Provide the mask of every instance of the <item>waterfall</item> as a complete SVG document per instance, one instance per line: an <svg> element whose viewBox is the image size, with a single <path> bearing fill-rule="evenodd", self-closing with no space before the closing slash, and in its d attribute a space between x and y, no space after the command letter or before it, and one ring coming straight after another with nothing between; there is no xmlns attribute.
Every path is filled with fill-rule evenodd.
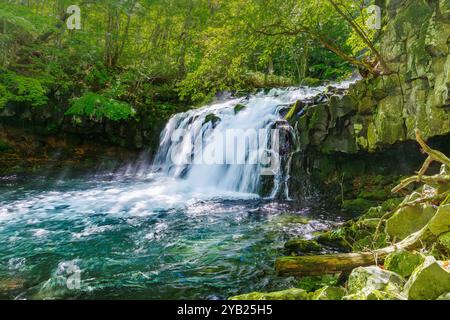
<svg viewBox="0 0 450 320"><path fill-rule="evenodd" d="M271 180L271 187L270 196L276 196L282 188L286 189L288 177L280 167L284 162L280 156L280 148L282 153L283 145L279 146L280 129L292 134L293 130L283 116L292 104L299 100L311 98L324 91L324 87L313 88L301 87L302 88L273 89L267 93L260 93L242 98L235 98L225 99L206 106L173 116L167 124L161 135L159 149L155 158L154 167L175 178L185 179L192 188L200 187L247 193L259 193L264 180ZM269 171L264 173L268 166L273 166ZM262 159L271 159L271 161L260 161Z"/></svg>

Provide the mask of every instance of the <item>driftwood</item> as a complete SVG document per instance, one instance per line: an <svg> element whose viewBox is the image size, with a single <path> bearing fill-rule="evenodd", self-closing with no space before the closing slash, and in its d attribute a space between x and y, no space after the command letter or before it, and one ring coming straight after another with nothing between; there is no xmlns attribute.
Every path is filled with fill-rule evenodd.
<svg viewBox="0 0 450 320"><path fill-rule="evenodd" d="M346 273L358 267L363 266L376 265L383 262L388 255L399 250L413 250L423 248L425 244L434 242L436 239L426 226L421 230L411 235L402 241L388 247L368 252L312 256L288 257L281 257L276 260L275 267L278 275L283 276L311 276L327 274ZM415 131L417 141L428 156L421 168L415 176L405 179L391 191L395 193L400 191L415 182L423 183L436 188L450 184L450 175L442 174L431 176L426 176L425 174L431 164L436 161L441 163L450 168L450 159L445 156L442 152L432 149L425 143L420 134L419 130ZM449 191L432 196L425 196L419 199L403 204L403 206L416 205L424 202L437 203L435 202L444 203L450 200ZM375 233L377 235L382 222L394 213L399 208L387 213L381 220Z"/></svg>
<svg viewBox="0 0 450 320"><path fill-rule="evenodd" d="M283 276L314 276L326 274L333 274L350 271L355 268L362 266L376 265L382 262L389 254L399 250L413 250L422 248L424 243L430 241L433 237L429 231L428 226L420 231L411 235L402 241L392 246L370 252L340 254L312 256L284 257L278 258L275 263L275 268L278 275Z"/></svg>

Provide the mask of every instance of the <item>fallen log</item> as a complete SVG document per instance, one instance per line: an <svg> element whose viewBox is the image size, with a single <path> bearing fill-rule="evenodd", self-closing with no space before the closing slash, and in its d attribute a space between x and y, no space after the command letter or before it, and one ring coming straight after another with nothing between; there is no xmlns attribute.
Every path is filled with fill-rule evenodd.
<svg viewBox="0 0 450 320"><path fill-rule="evenodd" d="M362 266L376 265L383 261L389 254L399 250L415 250L423 247L423 243L429 241L432 236L427 225L425 228L411 235L402 241L394 245L381 249L370 252L339 254L311 256L285 257L281 257L276 260L275 265L276 272L280 276L314 276L328 274L334 274L351 271L355 268Z"/></svg>

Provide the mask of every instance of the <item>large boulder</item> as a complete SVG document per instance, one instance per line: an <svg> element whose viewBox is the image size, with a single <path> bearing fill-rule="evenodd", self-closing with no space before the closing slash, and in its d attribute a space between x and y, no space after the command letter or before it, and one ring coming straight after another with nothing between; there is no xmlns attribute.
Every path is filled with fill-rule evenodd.
<svg viewBox="0 0 450 320"><path fill-rule="evenodd" d="M359 292L370 292L375 290L387 292L392 292L396 293L401 291L406 281L399 275L393 272L385 270L375 266L371 266L369 267L359 267L353 270L349 277L348 284L348 290L350 294L355 294Z"/></svg>
<svg viewBox="0 0 450 320"><path fill-rule="evenodd" d="M394 272L407 279L413 273L415 269L423 263L425 259L425 257L419 253L414 253L406 251L396 251L388 256L385 260L385 268L390 271Z"/></svg>
<svg viewBox="0 0 450 320"><path fill-rule="evenodd" d="M275 292L267 293L254 292L233 297L228 300L288 300L311 300L311 294L302 289L293 288L287 290Z"/></svg>
<svg viewBox="0 0 450 320"><path fill-rule="evenodd" d="M392 217L386 221L386 231L389 236L393 238L401 240L418 231L425 227L427 224L436 213L436 209L432 206L428 205L418 205L416 206L409 206L403 207L396 211Z"/></svg>
<svg viewBox="0 0 450 320"><path fill-rule="evenodd" d="M444 294L450 292L450 277L449 262L443 262L437 261L434 257L430 256L426 258L423 264L416 269L404 287L404 294L411 300L435 300Z"/></svg>
<svg viewBox="0 0 450 320"><path fill-rule="evenodd" d="M429 230L435 235L438 236L449 231L450 231L450 204L440 206L437 212L433 218L430 222L428 226Z"/></svg>

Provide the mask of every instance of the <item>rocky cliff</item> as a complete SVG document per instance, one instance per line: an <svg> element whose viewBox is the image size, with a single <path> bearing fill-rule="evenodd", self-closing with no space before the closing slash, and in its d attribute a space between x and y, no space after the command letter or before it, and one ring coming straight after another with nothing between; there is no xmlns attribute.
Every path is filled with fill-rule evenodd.
<svg viewBox="0 0 450 320"><path fill-rule="evenodd" d="M378 44L381 52L393 73L373 78L367 78L356 83L343 95L336 94L336 90L330 90L327 102L306 106L299 104L296 111L297 116L292 119L298 130L300 152L294 156L293 172L307 171L315 179L325 183L329 180L347 180L362 173L385 174L398 171L403 165L405 172L421 161L417 147L409 147L409 143L400 143L414 139L414 129L419 128L426 139L439 136L444 137L435 139L443 150L448 146L446 138L450 131L450 0L387 0L378 2L384 15L384 24ZM294 174L291 184L294 190L304 193L304 177ZM359 161L360 158L368 158L367 153L379 155L367 161ZM410 159L413 163L407 164Z"/></svg>

